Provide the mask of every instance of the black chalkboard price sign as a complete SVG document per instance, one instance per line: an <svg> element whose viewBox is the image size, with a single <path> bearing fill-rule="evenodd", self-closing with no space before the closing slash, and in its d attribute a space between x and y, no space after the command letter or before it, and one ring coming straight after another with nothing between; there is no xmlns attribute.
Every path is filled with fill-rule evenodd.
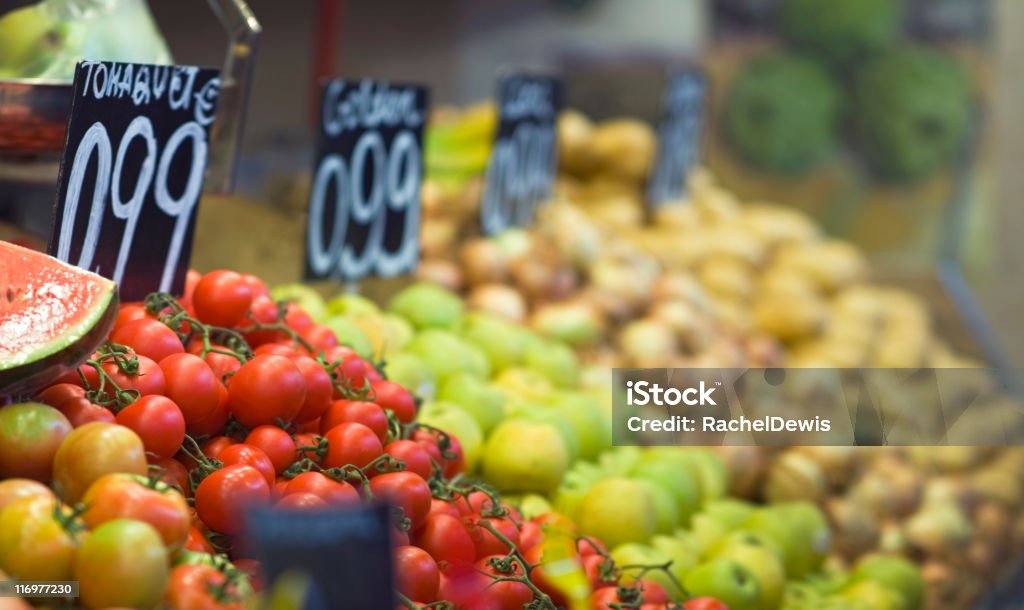
<svg viewBox="0 0 1024 610"><path fill-rule="evenodd" d="M208 157L210 126L213 122L220 89L219 70L185 66L168 66L92 61L78 63L73 83L74 91L48 252L64 261L98 273L118 282L122 300L139 300L155 290L182 294L191 252L195 218Z"/></svg>
<svg viewBox="0 0 1024 610"><path fill-rule="evenodd" d="M557 136L556 121L563 102L563 88L560 80L549 76L521 74L511 74L499 79L498 102L499 121L493 149L487 166L481 212L481 224L485 234L494 235L512 227L529 225L533 220L538 206L551 195L557 168Z"/></svg>
<svg viewBox="0 0 1024 610"><path fill-rule="evenodd" d="M368 275L391 277L414 270L419 258L420 191L423 171L422 148L424 122L427 117L428 93L426 87L369 80L351 81L338 79L324 83L307 227L305 270L305 279L333 279L355 281Z"/></svg>
<svg viewBox="0 0 1024 610"><path fill-rule="evenodd" d="M678 201L685 197L687 176L698 160L707 88L706 78L700 71L688 70L670 75L662 101L662 115L657 130L657 150L654 165L648 182L647 197L651 207L657 207L667 202Z"/></svg>

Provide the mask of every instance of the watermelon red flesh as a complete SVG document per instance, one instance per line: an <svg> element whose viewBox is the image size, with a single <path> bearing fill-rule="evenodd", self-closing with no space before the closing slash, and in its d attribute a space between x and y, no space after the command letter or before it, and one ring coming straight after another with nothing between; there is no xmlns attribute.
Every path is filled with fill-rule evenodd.
<svg viewBox="0 0 1024 610"><path fill-rule="evenodd" d="M95 274L73 267L45 254L0 241L0 396L27 391L46 384L82 363L105 338L116 317L118 306L117 288L114 282Z"/></svg>

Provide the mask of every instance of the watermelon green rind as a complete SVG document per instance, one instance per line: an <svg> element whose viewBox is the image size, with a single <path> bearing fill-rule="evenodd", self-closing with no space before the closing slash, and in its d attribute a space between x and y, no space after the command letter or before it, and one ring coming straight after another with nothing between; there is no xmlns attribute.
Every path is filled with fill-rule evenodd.
<svg viewBox="0 0 1024 610"><path fill-rule="evenodd" d="M111 281L86 271L74 268L46 255L0 241L0 396L27 392L52 382L61 375L72 370L86 360L105 339L117 316L119 303L115 284Z"/></svg>

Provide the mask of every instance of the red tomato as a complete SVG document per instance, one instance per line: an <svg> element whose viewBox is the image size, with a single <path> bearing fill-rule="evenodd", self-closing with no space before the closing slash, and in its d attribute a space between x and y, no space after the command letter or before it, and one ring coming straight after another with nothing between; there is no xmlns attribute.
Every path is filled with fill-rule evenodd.
<svg viewBox="0 0 1024 610"><path fill-rule="evenodd" d="M531 521L528 521L523 523L520 529L520 541L519 546L522 551L528 550L543 541L544 537L543 531L539 525Z"/></svg>
<svg viewBox="0 0 1024 610"><path fill-rule="evenodd" d="M66 401L73 398L84 398L86 391L81 386L69 383L59 383L50 386L40 392L36 396L36 400L61 410L61 405Z"/></svg>
<svg viewBox="0 0 1024 610"><path fill-rule="evenodd" d="M648 579L640 579L635 584L642 590L644 603L656 603L654 604L667 603L669 600L669 596L663 587L655 581Z"/></svg>
<svg viewBox="0 0 1024 610"><path fill-rule="evenodd" d="M320 497L310 493L299 492L287 494L274 505L278 508L287 509L300 509L323 508L327 507L327 503Z"/></svg>
<svg viewBox="0 0 1024 610"><path fill-rule="evenodd" d="M115 420L115 415L108 409L92 402L82 397L65 400L60 410L65 415L73 428L78 428L86 424L93 422L104 422L113 423Z"/></svg>
<svg viewBox="0 0 1024 610"><path fill-rule="evenodd" d="M410 538L408 532L392 525L390 529L390 543L392 547L405 546L410 544Z"/></svg>
<svg viewBox="0 0 1024 610"><path fill-rule="evenodd" d="M187 301L191 301L195 288L202 276L200 272L194 269L189 269L186 274L186 278L183 299Z"/></svg>
<svg viewBox="0 0 1024 610"><path fill-rule="evenodd" d="M208 553L212 554L215 552L213 548L199 529L195 527L191 527L188 534L184 548L190 551L202 553Z"/></svg>
<svg viewBox="0 0 1024 610"><path fill-rule="evenodd" d="M200 446L204 455L211 458L218 458L220 452L236 443L231 437L225 436L217 436L206 440Z"/></svg>
<svg viewBox="0 0 1024 610"><path fill-rule="evenodd" d="M600 554L607 555L607 549L603 543L598 540L591 538L580 538L577 543L577 548L579 553L584 556L596 554Z"/></svg>
<svg viewBox="0 0 1024 610"><path fill-rule="evenodd" d="M140 437L147 452L155 454L157 459L170 458L178 451L185 437L185 420L180 409L171 399L157 395L149 395L143 397L120 411L115 418L117 423L133 430Z"/></svg>
<svg viewBox="0 0 1024 610"><path fill-rule="evenodd" d="M203 359L209 366L214 373L218 380L223 382L227 379L241 367L242 363L238 358L227 354L210 351ZM202 351L202 347L200 344L200 348L192 353L199 355Z"/></svg>
<svg viewBox="0 0 1024 610"><path fill-rule="evenodd" d="M340 424L328 431L324 436L328 444L328 449L323 461L325 467L341 467L347 465L352 465L362 468L384 453L383 447L373 430L360 423L349 422Z"/></svg>
<svg viewBox="0 0 1024 610"><path fill-rule="evenodd" d="M422 528L416 533L415 544L428 552L438 562L446 561L450 565L470 565L476 558L476 550L474 543L463 522L459 519L447 514L429 514Z"/></svg>
<svg viewBox="0 0 1024 610"><path fill-rule="evenodd" d="M616 586L607 586L596 589L589 598L590 606L595 610L610 610L614 607L610 604L619 604L624 603L619 598Z"/></svg>
<svg viewBox="0 0 1024 610"><path fill-rule="evenodd" d="M604 586L615 586L614 580L610 581L606 581L602 580L600 575L601 571L601 567L606 558L596 554L591 554L581 557L584 570L592 587L596 588Z"/></svg>
<svg viewBox="0 0 1024 610"><path fill-rule="evenodd" d="M299 332L301 337L314 348L314 354L337 346L338 342L337 338L333 330L329 326L318 324L313 325Z"/></svg>
<svg viewBox="0 0 1024 610"><path fill-rule="evenodd" d="M354 487L346 482L336 481L319 472L305 472L290 480L285 489L285 495L297 493L307 493L315 495L321 498L329 504L336 505L355 505L360 503L360 496Z"/></svg>
<svg viewBox="0 0 1024 610"><path fill-rule="evenodd" d="M454 564L448 566L442 571L438 591L438 598L452 603L458 608L490 610L484 598L486 588L491 583L491 579L480 573L473 564Z"/></svg>
<svg viewBox="0 0 1024 610"><path fill-rule="evenodd" d="M546 573L548 568L545 564L543 553L543 545L537 545L532 548L525 551L524 556L525 560L535 568L530 573L531 580L537 587L551 598L556 607L568 607L568 604L560 590L553 585Z"/></svg>
<svg viewBox="0 0 1024 610"><path fill-rule="evenodd" d="M301 333L311 328L314 324L312 319L298 304L290 302L286 304L285 324L294 331Z"/></svg>
<svg viewBox="0 0 1024 610"><path fill-rule="evenodd" d="M306 356L296 356L292 353L292 361L302 374L306 385L306 395L299 410L293 417L293 421L300 423L312 421L319 418L330 406L333 394L333 388L330 377L322 365L313 358Z"/></svg>
<svg viewBox="0 0 1024 610"><path fill-rule="evenodd" d="M297 452L296 459L309 459L315 462L319 462L319 458L313 450L300 450L301 447L315 447L322 437L316 434L302 432L294 435Z"/></svg>
<svg viewBox="0 0 1024 610"><path fill-rule="evenodd" d="M250 288L255 299L261 296L269 296L269 291L267 285L258 277L252 274L241 274L243 280Z"/></svg>
<svg viewBox="0 0 1024 610"><path fill-rule="evenodd" d="M193 435L200 436L206 436L220 434L223 430L231 414L228 405L228 392L223 384L218 384L217 388L220 398L215 408L209 415L198 421L191 423L186 426L188 432Z"/></svg>
<svg viewBox="0 0 1024 610"><path fill-rule="evenodd" d="M157 362L170 355L184 352L184 346L176 333L160 321L148 318L141 318L126 323L116 328L110 335L110 341L131 347L138 354L149 358Z"/></svg>
<svg viewBox="0 0 1024 610"><path fill-rule="evenodd" d="M388 430L388 419L382 408L376 404L371 402L346 400L342 399L333 401L330 406L320 419L320 433L325 433L340 423L349 422L361 423L371 429L382 443L387 442Z"/></svg>
<svg viewBox="0 0 1024 610"><path fill-rule="evenodd" d="M295 460L296 454L296 444L290 435L279 427L268 425L255 427L246 437L245 443L261 449L268 457L274 466L275 471L279 474L283 473Z"/></svg>
<svg viewBox="0 0 1024 610"><path fill-rule="evenodd" d="M188 538L191 518L189 508L182 493L168 488L153 489L145 485L145 481L129 475L114 473L103 476L91 485L81 501L88 508L82 516L87 525L94 529L103 523L116 519L132 519L145 522L154 527L159 534L166 548L173 553L184 546Z"/></svg>
<svg viewBox="0 0 1024 610"><path fill-rule="evenodd" d="M417 474L426 480L430 479L433 471L431 457L426 448L412 440L399 440L387 444L384 448L384 452L401 461L405 464L405 470Z"/></svg>
<svg viewBox="0 0 1024 610"><path fill-rule="evenodd" d="M496 603L491 606L497 610L520 610L534 599L531 589L524 583L512 581L492 582L488 585L486 592L487 597ZM510 573L498 572L496 568L488 563L492 560L502 560L506 554L502 554L481 558L477 563L477 568L496 578L505 577L516 577L522 575L522 568L518 563L512 563Z"/></svg>
<svg viewBox="0 0 1024 610"><path fill-rule="evenodd" d="M475 519L471 517L466 517L467 527L477 551L477 558L493 555L506 555L510 549L505 543L480 524L485 522L491 525L514 545L518 546L520 541L519 530L513 522L506 518L489 518Z"/></svg>
<svg viewBox="0 0 1024 610"><path fill-rule="evenodd" d="M226 575L212 566L203 564L182 564L171 570L167 592L166 601L171 610L242 610L244 606L238 591L232 584L225 588Z"/></svg>
<svg viewBox="0 0 1024 610"><path fill-rule="evenodd" d="M206 273L197 284L191 300L198 318L206 324L223 327L233 327L242 321L249 310L254 296L252 289L241 275L233 271L219 270Z"/></svg>
<svg viewBox="0 0 1024 610"><path fill-rule="evenodd" d="M264 355L257 356L242 366L230 380L228 388L228 405L235 418L246 427L253 428L262 425L290 421L296 414L302 405L306 395L305 381L302 373L290 359L281 356Z"/></svg>
<svg viewBox="0 0 1024 610"><path fill-rule="evenodd" d="M728 606L720 600L710 597L699 597L697 598L691 598L683 603L683 607L687 610L729 610Z"/></svg>
<svg viewBox="0 0 1024 610"><path fill-rule="evenodd" d="M446 478L451 478L465 470L465 463L461 444L454 436L448 435L449 445L446 453L452 457L447 458L442 455L438 443L438 434L434 431L423 429L417 429L411 436L412 440L419 442L426 448L442 467L443 473Z"/></svg>
<svg viewBox="0 0 1024 610"><path fill-rule="evenodd" d="M176 459L172 458L166 458L154 462L154 466L159 467L162 471L160 480L173 487L177 487L182 493L189 493L189 486L188 471L184 465Z"/></svg>
<svg viewBox="0 0 1024 610"><path fill-rule="evenodd" d="M143 396L155 394L164 394L166 386L165 375L155 361L144 355L137 355L138 363L138 372L134 375L126 374L116 363L109 361L105 362L100 366L122 390L136 390Z"/></svg>
<svg viewBox="0 0 1024 610"><path fill-rule="evenodd" d="M335 370L335 378L343 387L347 386L353 389L359 389L364 387L366 383L366 363L360 358L356 352L349 347L337 345L324 350L324 357L328 363L339 363ZM335 398L342 398L339 394Z"/></svg>
<svg viewBox="0 0 1024 610"><path fill-rule="evenodd" d="M425 520L430 510L432 495L429 486L423 478L413 472L402 471L381 474L370 479L370 490L377 499L388 502L402 509L405 516L410 519L413 529L417 529Z"/></svg>
<svg viewBox="0 0 1024 610"><path fill-rule="evenodd" d="M123 303L120 307L117 317L113 326L114 330L132 321L146 318L155 319L148 312L144 304L138 303Z"/></svg>
<svg viewBox="0 0 1024 610"><path fill-rule="evenodd" d="M384 409L390 409L402 423L411 423L416 417L416 407L413 395L399 384L386 380L379 380L371 383L373 400Z"/></svg>
<svg viewBox="0 0 1024 610"><path fill-rule="evenodd" d="M261 344L253 350L254 355L277 355L291 358L295 357L298 353L295 348L290 342L280 341L276 341Z"/></svg>
<svg viewBox="0 0 1024 610"><path fill-rule="evenodd" d="M263 451L256 447L245 443L237 443L229 446L221 450L217 455L217 459L223 462L225 466L236 465L247 465L259 471L264 477L267 482L268 489L274 485L276 472L273 464L270 459Z"/></svg>
<svg viewBox="0 0 1024 610"><path fill-rule="evenodd" d="M427 551L417 547L405 545L397 548L394 555L397 590L407 598L429 603L437 600L438 589L440 582L440 571L436 562Z"/></svg>
<svg viewBox="0 0 1024 610"><path fill-rule="evenodd" d="M183 353L169 356L159 361L159 367L163 371L166 381L165 395L178 405L187 423L193 423L203 420L214 412L220 399L219 386L219 379L206 361L193 354Z"/></svg>
<svg viewBox="0 0 1024 610"><path fill-rule="evenodd" d="M208 476L199 484L195 494L195 509L200 519L213 530L232 535L241 533L244 529L241 517L244 513L244 509L249 505L266 503L269 499L270 488L265 477L256 469L246 465L238 464L219 469Z"/></svg>
<svg viewBox="0 0 1024 610"><path fill-rule="evenodd" d="M430 513L428 516L436 514L445 514L459 519L463 516L452 502L446 500L442 500L434 497L431 501Z"/></svg>
<svg viewBox="0 0 1024 610"><path fill-rule="evenodd" d="M249 314L252 319L261 324L271 325L277 322L278 310L276 303L267 295L260 295L253 299ZM251 347L258 347L264 344L280 340L287 335L283 331L275 330L246 330L254 325L246 319L240 325L244 338Z"/></svg>

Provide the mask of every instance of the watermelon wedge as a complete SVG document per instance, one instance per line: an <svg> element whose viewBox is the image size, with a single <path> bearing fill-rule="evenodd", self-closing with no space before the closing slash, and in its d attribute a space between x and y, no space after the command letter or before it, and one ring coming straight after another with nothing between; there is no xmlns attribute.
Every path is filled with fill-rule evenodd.
<svg viewBox="0 0 1024 610"><path fill-rule="evenodd" d="M106 337L118 313L118 297L115 283L98 275L73 267L43 253L0 241L0 397L26 392L46 384L81 364Z"/></svg>

